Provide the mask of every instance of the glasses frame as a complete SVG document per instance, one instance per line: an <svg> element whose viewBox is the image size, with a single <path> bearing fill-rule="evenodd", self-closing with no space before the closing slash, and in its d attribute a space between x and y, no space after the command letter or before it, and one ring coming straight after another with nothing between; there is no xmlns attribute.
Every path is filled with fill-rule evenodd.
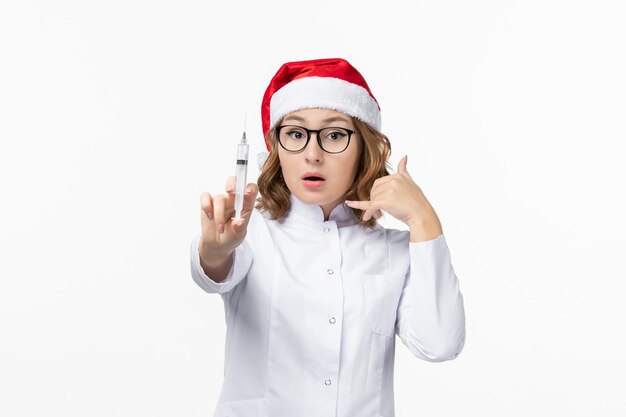
<svg viewBox="0 0 626 417"><path fill-rule="evenodd" d="M277 140L282 148L286 151L292 153L299 153L305 150L308 145L311 138L311 134L315 132L318 145L325 152L331 154L338 154L343 152L347 149L350 144L350 141L353 134L360 134L360 132L356 131L343 127L335 127L331 126L316 130L312 129L308 129L304 127L297 125L281 125L276 128L276 136ZM332 152L328 151L323 147L322 142L320 135L321 131L325 130L327 129L341 129L348 132L348 140L345 148L340 151L336 152ZM303 130L307 132L307 137L306 141L304 145L301 149L297 150L290 150L285 147L280 140L280 131L286 127L291 127L298 128Z"/></svg>

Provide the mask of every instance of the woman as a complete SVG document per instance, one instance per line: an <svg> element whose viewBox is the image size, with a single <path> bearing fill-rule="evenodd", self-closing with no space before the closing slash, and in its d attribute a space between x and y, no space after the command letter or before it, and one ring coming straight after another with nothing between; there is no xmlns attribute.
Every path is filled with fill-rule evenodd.
<svg viewBox="0 0 626 417"><path fill-rule="evenodd" d="M393 373L396 334L416 357L432 362L454 359L464 347L465 327L463 300L437 214L407 171L407 156L400 161L397 172L390 176L386 168L390 152L389 140L380 132L380 108L361 74L346 61L338 58L285 63L274 76L264 96L262 108L263 129L269 154L256 184L247 185L242 222L234 219L234 178L228 179L225 194L213 196L203 192L201 196L201 233L191 244L192 277L207 293L220 293L224 302L227 327L224 383L214 416L276 417L315 416L394 416ZM407 224L409 231L386 229L375 223L384 211ZM258 191L262 197L254 208Z"/></svg>

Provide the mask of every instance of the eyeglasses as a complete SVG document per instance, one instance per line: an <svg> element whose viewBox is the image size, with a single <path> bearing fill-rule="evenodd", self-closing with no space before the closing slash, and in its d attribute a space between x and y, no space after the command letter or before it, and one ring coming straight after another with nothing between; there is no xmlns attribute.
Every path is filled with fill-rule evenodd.
<svg viewBox="0 0 626 417"><path fill-rule="evenodd" d="M305 149L309 142L312 133L316 133L317 137L317 141L321 149L328 153L333 154L341 153L348 147L352 134L359 134L359 132L344 128L334 127L328 127L318 130L311 130L300 126L292 125L285 125L277 127L276 132L280 144L287 152L300 152Z"/></svg>

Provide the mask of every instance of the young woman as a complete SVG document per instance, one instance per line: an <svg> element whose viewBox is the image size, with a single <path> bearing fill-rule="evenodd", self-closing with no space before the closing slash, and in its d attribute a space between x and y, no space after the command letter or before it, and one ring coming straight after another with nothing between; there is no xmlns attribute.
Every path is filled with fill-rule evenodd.
<svg viewBox="0 0 626 417"><path fill-rule="evenodd" d="M263 128L269 155L262 168L257 185L248 183L242 222L234 220L234 178L228 179L224 195L201 194L201 233L191 243L191 270L194 281L208 293L219 293L223 299L227 326L224 379L221 393L215 417L394 416L393 373L396 335L416 357L433 362L455 359L466 341L463 299L439 219L431 205L407 171L407 156L399 162L397 173L390 175L386 168L391 149L387 137L380 132L380 108L361 74L343 58L284 63L269 84L262 105ZM383 211L407 224L409 231L386 229L376 223ZM255 207L257 192L262 196Z"/></svg>

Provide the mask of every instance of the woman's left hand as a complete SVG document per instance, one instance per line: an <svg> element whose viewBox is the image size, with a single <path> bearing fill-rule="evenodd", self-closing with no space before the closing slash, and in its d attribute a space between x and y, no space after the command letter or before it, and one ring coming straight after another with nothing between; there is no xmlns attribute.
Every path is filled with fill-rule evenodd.
<svg viewBox="0 0 626 417"><path fill-rule="evenodd" d="M433 239L443 233L438 216L418 185L413 181L406 168L408 156L405 156L398 164L397 173L379 178L375 181L371 191L369 201L345 201L349 207L364 210L363 220L368 221L372 216L379 217L381 209L409 226L411 231L411 238L413 242Z"/></svg>

